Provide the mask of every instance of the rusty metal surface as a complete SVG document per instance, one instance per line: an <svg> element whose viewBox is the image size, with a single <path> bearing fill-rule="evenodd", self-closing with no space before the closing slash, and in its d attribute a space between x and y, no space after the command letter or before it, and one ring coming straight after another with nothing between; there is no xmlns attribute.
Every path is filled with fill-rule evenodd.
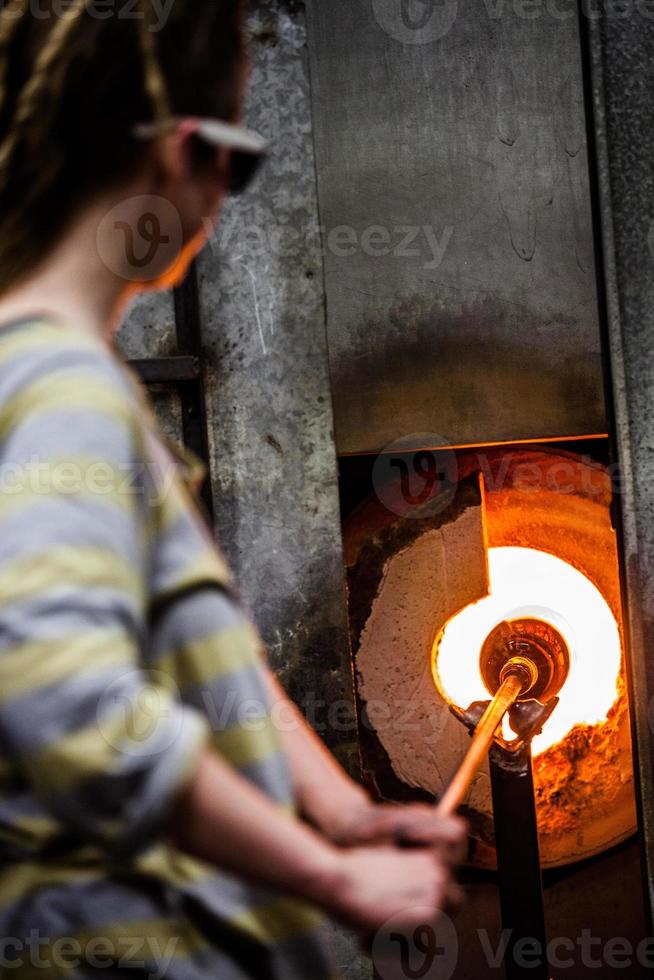
<svg viewBox="0 0 654 980"><path fill-rule="evenodd" d="M172 295L168 291L141 295L131 306L129 314L118 335L118 341L120 348L126 357L133 360L140 360L177 354L175 313Z"/></svg>
<svg viewBox="0 0 654 980"><path fill-rule="evenodd" d="M200 297L217 534L271 651L273 665L327 742L355 768L356 734L348 638L333 422L327 363L321 259L316 229L317 209L303 10L300 4L256 2L250 24L254 44L252 93L247 122L271 140L272 154L251 192L231 202L199 265Z"/></svg>
<svg viewBox="0 0 654 980"><path fill-rule="evenodd" d="M616 481L616 516L622 547L625 623L628 641L628 669L644 874L648 896L648 929L654 928L654 757L652 741L654 690L654 471L652 449L654 422L654 361L651 354L654 341L654 10L639 4L630 16L619 18L607 16L589 21L585 38L592 80L589 92L594 128L593 158L597 175L598 232L603 238L599 271L605 285L606 315L606 353L610 368L612 427L620 464L620 479Z"/></svg>
<svg viewBox="0 0 654 980"><path fill-rule="evenodd" d="M312 0L308 3L317 172L325 259L329 341L339 453L370 452L414 433L436 433L453 445L599 433L605 431L578 33L573 9L557 17L550 4L406 3L390 0L354 3L349 0Z"/></svg>

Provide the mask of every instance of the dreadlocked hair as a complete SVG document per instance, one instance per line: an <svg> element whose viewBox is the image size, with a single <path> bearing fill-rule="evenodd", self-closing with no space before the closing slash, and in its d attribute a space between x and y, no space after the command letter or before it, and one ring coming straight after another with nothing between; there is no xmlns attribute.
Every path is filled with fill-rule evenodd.
<svg viewBox="0 0 654 980"><path fill-rule="evenodd" d="M67 0L64 10L62 0L40 0L38 15L31 12L31 0L7 0L0 11L0 294L30 274L47 255L83 206L99 193L124 182L139 170L151 148L132 137L136 125L176 115L210 116L230 120L239 112L239 77L246 52L241 20L242 0L175 0L165 24L155 23L153 0L138 0L138 8L122 15L118 4L109 17L105 8L96 7L97 0Z"/></svg>

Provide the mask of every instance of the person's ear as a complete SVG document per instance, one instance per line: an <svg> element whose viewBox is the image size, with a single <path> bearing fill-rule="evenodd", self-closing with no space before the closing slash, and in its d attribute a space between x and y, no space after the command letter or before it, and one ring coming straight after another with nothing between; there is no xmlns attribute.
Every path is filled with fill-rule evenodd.
<svg viewBox="0 0 654 980"><path fill-rule="evenodd" d="M179 122L173 132L164 137L162 151L163 158L162 162L168 178L182 182L187 181L193 177L193 140L197 134L200 126L199 120L191 118L185 118Z"/></svg>

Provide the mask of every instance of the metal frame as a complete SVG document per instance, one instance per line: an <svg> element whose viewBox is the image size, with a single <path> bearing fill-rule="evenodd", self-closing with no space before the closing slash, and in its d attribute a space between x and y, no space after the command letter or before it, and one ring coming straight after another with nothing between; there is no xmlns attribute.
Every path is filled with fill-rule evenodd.
<svg viewBox="0 0 654 980"><path fill-rule="evenodd" d="M307 9L320 222L323 228L327 321L338 455L376 454L386 448L444 448L586 437L606 433L592 263L592 222L583 149L584 135L578 29L571 12L522 15L510 4L492 14L487 4L432 3L424 33L402 27L399 1L310 0ZM429 262L425 220L444 246L440 258ZM406 250L400 241L404 232L415 236Z"/></svg>
<svg viewBox="0 0 654 980"><path fill-rule="evenodd" d="M651 718L654 690L654 475L650 449L654 418L654 392L651 354L654 341L654 165L654 20L634 8L629 16L618 18L605 9L589 18L580 3L581 38L585 72L588 143L595 219L596 263L606 375L606 391L613 448L619 463L614 491L614 519L620 543L627 663L642 860L648 923L654 930L654 753Z"/></svg>
<svg viewBox="0 0 654 980"><path fill-rule="evenodd" d="M526 976L534 980L550 980L546 953L547 941L536 810L530 745L525 745L518 753L509 753L495 744L489 754L502 926L509 934L503 961L507 980L523 980ZM541 962L524 965L516 954L516 946L522 941L531 943L524 951L537 956L535 945L539 943Z"/></svg>
<svg viewBox="0 0 654 980"><path fill-rule="evenodd" d="M184 445L203 461L210 476L211 468L206 410L205 390L202 366L202 338L196 265L193 264L183 284L174 290L175 323L179 354L174 356L131 360L130 364L145 385L165 385L177 391L180 397L182 413L182 433ZM211 479L207 478L200 493L208 515L214 519Z"/></svg>

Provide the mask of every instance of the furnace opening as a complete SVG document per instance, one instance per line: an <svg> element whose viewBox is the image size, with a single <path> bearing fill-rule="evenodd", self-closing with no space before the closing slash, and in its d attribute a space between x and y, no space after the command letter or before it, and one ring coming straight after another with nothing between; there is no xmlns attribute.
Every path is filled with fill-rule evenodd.
<svg viewBox="0 0 654 980"><path fill-rule="evenodd" d="M494 681L488 671L490 646L496 641L504 623L514 624L513 628L522 632L532 652L551 660L550 682L531 694L546 699L558 692L559 704L540 735L533 742L533 752L537 755L564 739L578 725L594 725L604 721L618 697L618 682L621 665L621 649L618 625L608 604L595 585L578 570L555 555L535 549L516 547L497 547L488 550L490 594L463 609L448 622L435 643L432 660L434 680L442 696L450 703L466 708L473 702L487 700ZM505 722L505 737L512 738L513 733ZM545 666L540 678L548 678Z"/></svg>

